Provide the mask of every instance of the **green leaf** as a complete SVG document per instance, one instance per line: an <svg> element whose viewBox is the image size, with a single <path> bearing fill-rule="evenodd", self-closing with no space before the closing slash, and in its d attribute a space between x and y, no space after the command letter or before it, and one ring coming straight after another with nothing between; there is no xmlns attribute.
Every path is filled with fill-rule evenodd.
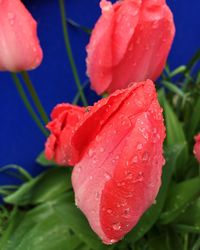
<svg viewBox="0 0 200 250"><path fill-rule="evenodd" d="M47 160L44 154L44 151L42 151L36 159L36 162L41 165L46 167L50 166L54 166L57 164L53 161L51 161Z"/></svg>
<svg viewBox="0 0 200 250"><path fill-rule="evenodd" d="M178 238L180 238L178 234L173 230L170 227L169 231L167 228L163 228L162 230L154 230L153 234L151 233L148 234L148 244L149 250L166 250L183 249L183 245L181 240Z"/></svg>
<svg viewBox="0 0 200 250"><path fill-rule="evenodd" d="M104 246L101 242L99 238L97 236L91 229L86 219L79 209L74 205L74 202L68 202L56 207L56 210L59 217L63 220L64 217L66 223L82 241L91 248L96 250L100 250L109 249L109 247Z"/></svg>
<svg viewBox="0 0 200 250"><path fill-rule="evenodd" d="M185 93L173 83L169 82L170 81L163 80L162 83L167 89L183 98L185 98Z"/></svg>
<svg viewBox="0 0 200 250"><path fill-rule="evenodd" d="M167 200L166 201L164 212L161 214L159 223L163 224L167 224L175 220L191 203L200 193L200 177L198 177L173 185L169 191Z"/></svg>
<svg viewBox="0 0 200 250"><path fill-rule="evenodd" d="M52 250L56 249L63 250L72 250L91 249L98 250L111 249L108 247L104 246L90 228L86 220L80 211L75 206L72 192L68 192L50 201L40 205L26 213L19 224L7 233L6 241L5 239L1 245L3 250L22 250L26 249L31 250Z"/></svg>
<svg viewBox="0 0 200 250"><path fill-rule="evenodd" d="M171 72L170 71L170 76L171 78L177 75L185 72L187 67L184 65L182 65L176 68L176 69Z"/></svg>
<svg viewBox="0 0 200 250"><path fill-rule="evenodd" d="M184 131L182 125L178 119L176 115L168 102L165 97L163 105L164 110L164 114L166 126L166 132L167 138L166 136L167 146L169 147L177 144L184 145L183 151L182 152L177 161L176 171L177 175L182 177L184 174L186 170L185 168L187 167L186 163L187 163L189 155L188 150L188 145L185 136Z"/></svg>
<svg viewBox="0 0 200 250"><path fill-rule="evenodd" d="M191 115L188 128L187 130L188 132L188 136L189 140L192 140L200 123L200 97L199 97L194 106Z"/></svg>
<svg viewBox="0 0 200 250"><path fill-rule="evenodd" d="M200 233L200 196L198 199L194 201L192 205L183 213L178 217L176 225L174 227L177 231L181 232L194 233Z"/></svg>
<svg viewBox="0 0 200 250"><path fill-rule="evenodd" d="M90 35L92 31L92 30L84 26L79 24L73 20L69 18L68 17L67 22L74 27L79 29Z"/></svg>
<svg viewBox="0 0 200 250"><path fill-rule="evenodd" d="M68 169L62 168L57 168L55 169L51 169L42 174L28 182L20 186L20 188L15 192L5 198L4 197L4 201L11 204L20 205L24 205L41 203L50 200L63 193L70 189L71 187L70 175ZM67 174L68 171L68 176Z"/></svg>
<svg viewBox="0 0 200 250"><path fill-rule="evenodd" d="M188 74L191 72L194 67L198 62L200 59L200 49L197 50L197 51L188 64L187 64L185 73Z"/></svg>
<svg viewBox="0 0 200 250"><path fill-rule="evenodd" d="M164 113L166 125L167 133L167 142L168 146L171 146L175 144L179 144L186 143L185 135L181 124L177 118L177 117L167 100L165 97L163 106L164 110Z"/></svg>
<svg viewBox="0 0 200 250"><path fill-rule="evenodd" d="M20 175L19 178L21 178L26 181L29 180L33 179L32 178L32 177L25 169L20 166L12 164L11 164L0 168L0 173L3 172L7 172L9 170L17 170ZM13 174L11 173L10 173L11 175ZM16 176L15 173L14 175Z"/></svg>
<svg viewBox="0 0 200 250"><path fill-rule="evenodd" d="M177 145L170 149L168 150L166 154L166 164L163 168L162 180L162 184L160 190L156 199L156 204L152 205L146 212L142 217L139 222L135 227L128 235L126 238L129 242L133 243L140 239L142 237L143 237L146 232L148 232L158 219L163 208L167 193L170 183L172 175L173 172L176 165L177 160L182 153L184 149L183 145Z"/></svg>

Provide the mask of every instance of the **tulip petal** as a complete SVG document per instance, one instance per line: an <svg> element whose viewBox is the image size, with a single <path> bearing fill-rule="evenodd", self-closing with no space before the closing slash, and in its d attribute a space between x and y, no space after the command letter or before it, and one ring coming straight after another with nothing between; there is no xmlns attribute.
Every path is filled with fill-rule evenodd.
<svg viewBox="0 0 200 250"><path fill-rule="evenodd" d="M111 44L112 50L112 65L109 66L115 66L121 61L125 54L127 50L132 37L135 31L135 29L139 19L139 12L141 4L141 1L135 0L129 1L125 0L124 4L118 5L114 5L115 7L115 26L113 31Z"/></svg>
<svg viewBox="0 0 200 250"><path fill-rule="evenodd" d="M131 88L117 91L108 97L103 99L98 102L92 107L89 108L88 112L84 114L83 118L80 122L72 138L72 155L80 155L79 159L83 155L89 144L96 136L111 117L116 113L123 103L133 91L138 88L142 88L141 84L143 87L144 83L135 84ZM135 105L134 111L137 112L145 107L143 106L149 102L143 99L143 93L142 92L142 96L135 96L135 101L138 105L140 99L140 106ZM128 110L128 106L126 112L131 111L129 112L133 112L131 104L130 105ZM148 95L146 99L150 100Z"/></svg>
<svg viewBox="0 0 200 250"><path fill-rule="evenodd" d="M49 122L47 126L47 127L51 132L52 133L48 139L45 146L45 152L46 158L50 160L53 159L60 165L73 165L73 163L74 159L72 159L71 150L71 139L73 135L75 129L77 125L81 119L85 111L85 108L80 108L80 107L68 104L60 104L56 106L52 112L51 116L53 120L53 121ZM76 159L78 157L75 155L72 156Z"/></svg>
<svg viewBox="0 0 200 250"><path fill-rule="evenodd" d="M162 112L157 100L154 84L149 79L149 81L133 85L125 91L129 93L123 101L119 93L121 105L109 118L91 141L88 147L80 161L75 167L73 171L72 178L73 187L75 191L76 203L86 216L92 228L106 244L111 244L122 238L137 222L146 209L152 204L157 194L160 185L162 165L163 165L162 146L165 135L165 131L163 123Z"/></svg>
<svg viewBox="0 0 200 250"><path fill-rule="evenodd" d="M101 2L102 14L94 28L89 45L87 47L87 73L91 81L91 87L99 94L106 92L111 93L118 89L126 88L130 82L136 82L148 79L156 80L163 70L175 34L175 30L172 13L164 0L157 0L153 1L145 0L130 0L118 1L113 5L109 2L105 0Z"/></svg>
<svg viewBox="0 0 200 250"><path fill-rule="evenodd" d="M39 42L37 35L37 24L36 22L20 0L2 0L0 3L0 70L18 71L34 69L41 63L43 55Z"/></svg>
<svg viewBox="0 0 200 250"><path fill-rule="evenodd" d="M101 2L102 16L96 24L91 36L90 43L87 47L88 56L86 60L88 66L87 69L87 75L92 77L93 81L98 82L98 87L100 92L104 92L105 87L104 86L108 86L112 79L108 69L105 67L110 67L112 64L112 55L111 51L112 51L111 47L112 41L112 33L114 22L114 10L112 4L108 1L103 0ZM98 68L102 69L99 71L95 70ZM91 74L92 71L95 74ZM102 87L102 81L104 84ZM101 49L98 48L101 46Z"/></svg>
<svg viewBox="0 0 200 250"><path fill-rule="evenodd" d="M133 36L126 53L120 63L117 67L113 67L111 72L112 76L112 81L108 88L108 92L111 93L115 90L126 87L131 81L140 81L145 80L149 78L154 81L158 78L162 71L166 62L167 56L171 47L175 32L173 21L173 17L169 8L165 5L163 5L163 1L157 1L153 4L152 2L148 1L143 1L142 6L140 12L140 17L136 28Z"/></svg>
<svg viewBox="0 0 200 250"><path fill-rule="evenodd" d="M195 141L195 143L194 147L193 152L195 156L199 163L200 161L200 134L199 134L194 137Z"/></svg>

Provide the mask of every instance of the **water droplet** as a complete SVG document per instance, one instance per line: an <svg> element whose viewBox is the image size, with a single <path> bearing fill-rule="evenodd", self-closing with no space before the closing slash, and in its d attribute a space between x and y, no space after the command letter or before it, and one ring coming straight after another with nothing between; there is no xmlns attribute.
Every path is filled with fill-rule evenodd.
<svg viewBox="0 0 200 250"><path fill-rule="evenodd" d="M112 214L112 210L111 209L107 209L107 213L110 214Z"/></svg>
<svg viewBox="0 0 200 250"><path fill-rule="evenodd" d="M112 179L111 178L111 176L107 171L104 175L104 177L108 180Z"/></svg>
<svg viewBox="0 0 200 250"><path fill-rule="evenodd" d="M119 222L113 224L113 229L117 231L121 229L121 226Z"/></svg>
<svg viewBox="0 0 200 250"><path fill-rule="evenodd" d="M153 29L157 29L158 27L158 23L159 22L155 21L152 26Z"/></svg>
<svg viewBox="0 0 200 250"><path fill-rule="evenodd" d="M96 192L95 197L97 201L100 197L100 193L98 192Z"/></svg>
<svg viewBox="0 0 200 250"><path fill-rule="evenodd" d="M115 159L118 160L120 158L118 154Z"/></svg>
<svg viewBox="0 0 200 250"><path fill-rule="evenodd" d="M137 45L141 44L140 43L140 39L137 39L136 42Z"/></svg>
<svg viewBox="0 0 200 250"><path fill-rule="evenodd" d="M116 162L116 160L114 159L112 159L112 163L115 164Z"/></svg>
<svg viewBox="0 0 200 250"><path fill-rule="evenodd" d="M35 64L39 64L41 60L41 58L40 57L36 57L35 62Z"/></svg>
<svg viewBox="0 0 200 250"><path fill-rule="evenodd" d="M101 138L98 134L95 139L97 143L98 142L102 139Z"/></svg>
<svg viewBox="0 0 200 250"><path fill-rule="evenodd" d="M105 150L102 146L100 149L100 152L104 152Z"/></svg>
<svg viewBox="0 0 200 250"><path fill-rule="evenodd" d="M137 163L138 161L138 156L134 156L132 160L132 163Z"/></svg>
<svg viewBox="0 0 200 250"><path fill-rule="evenodd" d="M142 156L142 160L144 161L148 161L149 157L149 156L148 152L144 152Z"/></svg>
<svg viewBox="0 0 200 250"><path fill-rule="evenodd" d="M92 157L94 153L95 152L91 149L89 149L88 153L89 157Z"/></svg>
<svg viewBox="0 0 200 250"><path fill-rule="evenodd" d="M133 183L142 182L144 178L144 176L143 172L140 171L138 174L137 178L133 181Z"/></svg>
<svg viewBox="0 0 200 250"><path fill-rule="evenodd" d="M130 208L126 208L124 211L123 216L125 218L130 218L131 217L130 212Z"/></svg>
<svg viewBox="0 0 200 250"><path fill-rule="evenodd" d="M110 240L110 244L116 243L118 240L112 239Z"/></svg>
<svg viewBox="0 0 200 250"><path fill-rule="evenodd" d="M9 12L8 15L8 19L10 24L13 25L14 24L15 14L11 12Z"/></svg>
<svg viewBox="0 0 200 250"><path fill-rule="evenodd" d="M137 146L137 150L141 150L143 147L143 145L142 144L138 144Z"/></svg>
<svg viewBox="0 0 200 250"><path fill-rule="evenodd" d="M144 131L143 136L146 140L147 139L149 138L148 133L145 133Z"/></svg>
<svg viewBox="0 0 200 250"><path fill-rule="evenodd" d="M133 176L132 172L127 172L126 175L126 179L127 179L131 180L133 177Z"/></svg>
<svg viewBox="0 0 200 250"><path fill-rule="evenodd" d="M132 65L134 67L138 64L135 62L133 62Z"/></svg>
<svg viewBox="0 0 200 250"><path fill-rule="evenodd" d="M78 208L79 201L80 202L79 198L75 197L75 204Z"/></svg>
<svg viewBox="0 0 200 250"><path fill-rule="evenodd" d="M136 98L135 101L136 105L140 107L144 105L143 104L140 100Z"/></svg>
<svg viewBox="0 0 200 250"><path fill-rule="evenodd" d="M163 158L162 164L165 165L166 164L166 160Z"/></svg>
<svg viewBox="0 0 200 250"><path fill-rule="evenodd" d="M123 182L118 182L117 185L118 187L125 186L125 182L121 181Z"/></svg>
<svg viewBox="0 0 200 250"><path fill-rule="evenodd" d="M80 172L81 172L82 168L81 166L78 166L77 171Z"/></svg>

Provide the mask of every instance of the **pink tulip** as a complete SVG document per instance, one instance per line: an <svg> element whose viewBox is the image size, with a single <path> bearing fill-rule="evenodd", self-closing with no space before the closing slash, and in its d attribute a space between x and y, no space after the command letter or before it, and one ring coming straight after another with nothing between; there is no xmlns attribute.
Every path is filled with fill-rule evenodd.
<svg viewBox="0 0 200 250"><path fill-rule="evenodd" d="M75 165L72 175L72 181L76 199L76 204L80 208L87 218L92 228L106 244L111 244L119 240L136 225L141 216L151 205L154 201L158 192L161 182L162 167L164 162L163 155L163 142L165 135L165 128L163 122L162 110L158 102L154 84L151 80L145 82L135 83L127 89L119 90L108 97L102 99L92 107L85 108L81 108L67 104L58 105L54 110L52 114L52 120L48 126L51 132L49 139L47 140L45 153L48 159L53 159L58 163L62 165Z"/></svg>
<svg viewBox="0 0 200 250"><path fill-rule="evenodd" d="M195 136L195 143L194 147L193 152L197 160L200 162L200 134L199 134Z"/></svg>
<svg viewBox="0 0 200 250"><path fill-rule="evenodd" d="M36 29L38 24L36 22L20 0L1 0L0 3L0 70L5 71L10 71L15 72L25 70L30 70L35 68L41 63L43 55L39 42Z"/></svg>
<svg viewBox="0 0 200 250"><path fill-rule="evenodd" d="M105 92L112 93L113 91L127 87L130 82L142 81L148 79L156 80L160 75L163 69L172 44L175 32L175 28L172 14L165 1L166 0L126 0L118 1L112 5L110 1L101 0L100 6L102 10L102 14L95 26L87 49L88 56L87 59L87 73L91 81L91 87L99 94Z"/></svg>

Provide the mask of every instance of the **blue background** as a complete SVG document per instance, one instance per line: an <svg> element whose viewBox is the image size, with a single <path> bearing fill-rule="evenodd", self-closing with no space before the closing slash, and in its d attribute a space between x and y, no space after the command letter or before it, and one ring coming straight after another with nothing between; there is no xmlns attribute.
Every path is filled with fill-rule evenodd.
<svg viewBox="0 0 200 250"><path fill-rule="evenodd" d="M73 79L64 45L59 8L57 0L28 0L24 2L38 23L38 33L44 54L44 59L41 65L37 70L30 72L31 77L44 106L48 114L57 103L72 101L76 93L76 87ZM0 74L0 108L1 114L0 137L0 166L11 164L18 164L25 168L32 174L37 174L42 168L35 163L35 158L43 149L45 138L30 117L18 95L9 73L1 73ZM173 11L177 30L175 40L170 54L169 61L171 68L184 64L188 61L200 46L200 31L199 10L200 4L199 0L184 1L172 0L168 0L169 5ZM100 13L98 5L99 0L66 0L66 8L68 17L83 25L92 28ZM69 27L70 37L73 53L82 83L86 78L85 73L85 47L89 40L89 36L83 32L72 27ZM14 182L14 179L0 173L0 184L10 183ZM88 89L87 93L88 97L92 100L94 96Z"/></svg>

